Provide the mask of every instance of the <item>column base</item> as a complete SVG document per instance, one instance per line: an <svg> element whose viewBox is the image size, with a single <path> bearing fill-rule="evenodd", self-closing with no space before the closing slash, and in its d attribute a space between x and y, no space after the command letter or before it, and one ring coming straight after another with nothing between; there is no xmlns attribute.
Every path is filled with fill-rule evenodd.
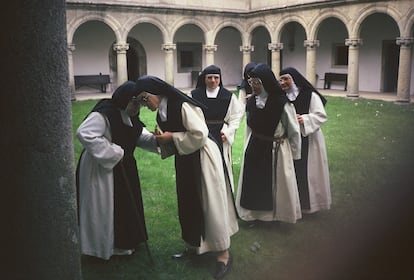
<svg viewBox="0 0 414 280"><path fill-rule="evenodd" d="M410 103L410 99L398 99L394 102L397 104L409 104Z"/></svg>
<svg viewBox="0 0 414 280"><path fill-rule="evenodd" d="M352 98L358 98L361 96L357 93L353 94L355 93L349 93L345 96Z"/></svg>

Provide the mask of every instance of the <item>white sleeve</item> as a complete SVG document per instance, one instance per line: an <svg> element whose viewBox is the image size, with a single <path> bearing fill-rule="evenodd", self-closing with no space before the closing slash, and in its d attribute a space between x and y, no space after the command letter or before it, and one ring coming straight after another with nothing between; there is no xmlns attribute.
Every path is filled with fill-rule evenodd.
<svg viewBox="0 0 414 280"><path fill-rule="evenodd" d="M312 92L311 100L310 102L309 113L307 114L303 114L302 117L304 122L301 126L301 132L303 136L307 136L311 134L320 129L323 124L327 121L327 115L322 102L320 98L316 93Z"/></svg>
<svg viewBox="0 0 414 280"><path fill-rule="evenodd" d="M222 131L226 137L231 146L234 142L235 135L238 128L243 117L244 113L243 107L237 99L237 97L233 94L232 93L232 98L229 105L227 113L224 120L226 122L223 126Z"/></svg>
<svg viewBox="0 0 414 280"><path fill-rule="evenodd" d="M107 169L111 169L123 158L124 150L119 145L112 143L109 131L109 123L103 114L96 112L91 112L88 116L82 123L77 130L77 137L87 152L102 166Z"/></svg>
<svg viewBox="0 0 414 280"><path fill-rule="evenodd" d="M142 133L138 139L137 142L137 147L139 147L146 150L151 152L158 153L158 145L156 139L156 137L144 127Z"/></svg>
<svg viewBox="0 0 414 280"><path fill-rule="evenodd" d="M284 117L284 121L286 128L287 137L289 141L289 143L291 147L292 155L293 159L297 160L301 158L301 142L302 140L300 132L299 124L296 117L296 112L295 108L293 104L289 102L287 102L284 107L284 112L282 116Z"/></svg>
<svg viewBox="0 0 414 280"><path fill-rule="evenodd" d="M182 105L181 113L182 115L183 125L187 130L183 132L173 132L173 138L174 144L177 150L180 155L190 154L198 150L205 145L208 135L209 131L207 126L205 122L204 116L201 108L190 104L185 101Z"/></svg>

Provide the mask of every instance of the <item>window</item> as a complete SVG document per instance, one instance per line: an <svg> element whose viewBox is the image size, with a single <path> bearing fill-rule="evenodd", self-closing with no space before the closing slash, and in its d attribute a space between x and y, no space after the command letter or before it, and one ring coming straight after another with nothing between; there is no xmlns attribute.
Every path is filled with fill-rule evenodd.
<svg viewBox="0 0 414 280"><path fill-rule="evenodd" d="M333 66L347 66L348 64L348 46L346 46L342 44L335 44L333 47Z"/></svg>
<svg viewBox="0 0 414 280"><path fill-rule="evenodd" d="M201 71L202 57L202 43L196 43L182 42L180 43L176 43L177 49L177 72L184 73L194 71Z"/></svg>
<svg viewBox="0 0 414 280"><path fill-rule="evenodd" d="M194 67L194 63L193 52L191 51L182 50L180 53L181 54L180 63L182 68Z"/></svg>

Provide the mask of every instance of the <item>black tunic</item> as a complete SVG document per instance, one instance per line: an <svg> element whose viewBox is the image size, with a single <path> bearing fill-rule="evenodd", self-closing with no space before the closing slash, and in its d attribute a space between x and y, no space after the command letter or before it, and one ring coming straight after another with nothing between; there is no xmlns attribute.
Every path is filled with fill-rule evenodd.
<svg viewBox="0 0 414 280"><path fill-rule="evenodd" d="M182 239L189 244L196 247L200 246L200 241L205 235L205 229L203 212L202 208L201 177L200 150L197 150L196 152L186 155L175 154L176 186L178 205L179 218L182 234ZM183 124L181 110L183 101L175 99L169 98L167 105L167 121L163 122L157 114L157 122L161 130L172 132L182 132L186 130Z"/></svg>
<svg viewBox="0 0 414 280"><path fill-rule="evenodd" d="M136 161L133 154L136 146L137 141L142 132L144 125L139 119L139 116L131 117L133 127L128 126L123 123L119 109L108 99L104 99L97 104L92 111L100 112L109 119L112 142L120 146L124 149L124 156L121 162L116 165L113 170L114 182L114 247L122 249L128 249L137 248L140 243L148 239L145 223L144 212L140 183ZM128 190L129 186L132 190L133 196L133 201ZM124 168L126 176L125 177L122 168ZM136 216L136 208L139 212Z"/></svg>
<svg viewBox="0 0 414 280"><path fill-rule="evenodd" d="M273 139L274 134L281 117L286 100L283 96L269 94L267 101L264 108L260 109L256 107L255 98L249 98L246 105L247 119L247 124L252 130L252 134L247 145L245 153L243 173L242 190L240 204L243 208L253 210L261 210L265 211L272 210L274 205L272 191L272 155L273 141L266 140L265 138ZM265 136L260 138L256 135Z"/></svg>
<svg viewBox="0 0 414 280"><path fill-rule="evenodd" d="M208 98L206 93L206 89L202 87L203 88L198 88L192 91L192 97L208 107L203 109L203 111L209 131L209 132L219 146L221 151L223 152L223 143L221 137L221 130L224 124L224 119L227 113L230 102L232 97L232 93L225 89L226 88L221 87L216 98Z"/></svg>
<svg viewBox="0 0 414 280"><path fill-rule="evenodd" d="M301 207L303 209L310 209L310 203L308 181L308 160L309 138L302 136L301 157L301 159L294 161L296 176ZM291 102L294 104L297 114L308 114L309 110L312 93L310 90L301 90L295 101Z"/></svg>

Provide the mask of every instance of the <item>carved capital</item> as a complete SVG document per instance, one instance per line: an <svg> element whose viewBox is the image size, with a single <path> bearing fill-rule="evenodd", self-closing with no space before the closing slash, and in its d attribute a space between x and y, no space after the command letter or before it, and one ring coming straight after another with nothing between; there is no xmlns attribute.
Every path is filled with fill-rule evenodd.
<svg viewBox="0 0 414 280"><path fill-rule="evenodd" d="M204 45L203 48L204 48L206 52L213 52L217 51L217 45Z"/></svg>
<svg viewBox="0 0 414 280"><path fill-rule="evenodd" d="M319 47L320 43L319 40L304 40L304 47L309 48L314 48Z"/></svg>
<svg viewBox="0 0 414 280"><path fill-rule="evenodd" d="M410 47L414 42L414 38L412 37L398 37L396 40L396 44L401 46Z"/></svg>
<svg viewBox="0 0 414 280"><path fill-rule="evenodd" d="M161 49L165 51L172 51L176 49L176 44L170 43L166 44L162 44L162 45Z"/></svg>
<svg viewBox="0 0 414 280"><path fill-rule="evenodd" d="M347 46L354 47L358 47L362 45L363 44L363 40L358 38L347 38L349 39L345 39L345 45Z"/></svg>
<svg viewBox="0 0 414 280"><path fill-rule="evenodd" d="M268 50L273 51L280 51L284 48L284 44L282 43L269 43L268 46Z"/></svg>
<svg viewBox="0 0 414 280"><path fill-rule="evenodd" d="M250 45L246 45L244 46L240 46L240 51L244 53L246 53L253 52L254 50L254 46L252 45L248 46Z"/></svg>
<svg viewBox="0 0 414 280"><path fill-rule="evenodd" d="M117 52L118 53L126 53L126 52L129 48L129 44L127 43L115 43L113 46L113 50Z"/></svg>

